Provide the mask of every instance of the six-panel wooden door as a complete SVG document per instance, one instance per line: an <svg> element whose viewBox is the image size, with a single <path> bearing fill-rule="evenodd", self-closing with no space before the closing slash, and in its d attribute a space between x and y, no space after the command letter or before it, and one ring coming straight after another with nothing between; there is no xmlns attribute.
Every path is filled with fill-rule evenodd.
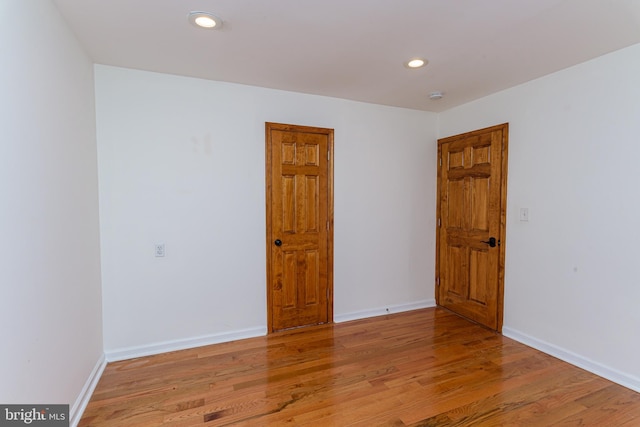
<svg viewBox="0 0 640 427"><path fill-rule="evenodd" d="M438 216L436 262L436 297L438 304L499 332L502 326L505 239L506 187L508 132L508 123L493 127L438 140L439 173L438 178Z"/></svg>
<svg viewBox="0 0 640 427"><path fill-rule="evenodd" d="M332 322L332 221L333 217L332 166L333 129L266 123L267 193L267 262L268 328L273 331L323 323Z"/></svg>

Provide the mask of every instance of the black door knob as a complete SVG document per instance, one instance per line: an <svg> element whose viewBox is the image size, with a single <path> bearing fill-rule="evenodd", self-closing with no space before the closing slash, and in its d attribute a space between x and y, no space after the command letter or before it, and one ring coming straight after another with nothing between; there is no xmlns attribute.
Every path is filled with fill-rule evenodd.
<svg viewBox="0 0 640 427"><path fill-rule="evenodd" d="M482 241L482 243L486 243L487 244L491 247L495 247L496 245L496 238L494 237L490 237L488 241Z"/></svg>
<svg viewBox="0 0 640 427"><path fill-rule="evenodd" d="M276 239L274 242L274 243L276 246L280 246L282 245L282 241L280 239Z"/></svg>

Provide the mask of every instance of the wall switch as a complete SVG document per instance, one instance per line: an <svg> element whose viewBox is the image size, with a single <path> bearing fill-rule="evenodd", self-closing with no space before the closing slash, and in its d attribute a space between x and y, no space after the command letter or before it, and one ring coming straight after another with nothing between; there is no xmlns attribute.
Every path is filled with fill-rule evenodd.
<svg viewBox="0 0 640 427"><path fill-rule="evenodd" d="M155 257L164 257L165 255L165 244L163 243L158 243L160 244L155 244Z"/></svg>
<svg viewBox="0 0 640 427"><path fill-rule="evenodd" d="M529 212L528 208L520 208L520 210L519 217L520 221L529 221Z"/></svg>

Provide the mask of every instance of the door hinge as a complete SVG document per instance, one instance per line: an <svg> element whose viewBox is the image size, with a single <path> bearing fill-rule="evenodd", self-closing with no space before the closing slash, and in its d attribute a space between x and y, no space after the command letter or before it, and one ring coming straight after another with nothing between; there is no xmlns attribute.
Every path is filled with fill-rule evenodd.
<svg viewBox="0 0 640 427"><path fill-rule="evenodd" d="M442 166L442 157L440 157L439 160L439 166Z"/></svg>
<svg viewBox="0 0 640 427"><path fill-rule="evenodd" d="M437 225L439 227L441 227L441 220L442 219L438 218Z"/></svg>
<svg viewBox="0 0 640 427"><path fill-rule="evenodd" d="M326 229L328 232L330 228L330 224L328 220L326 223Z"/></svg>
<svg viewBox="0 0 640 427"><path fill-rule="evenodd" d="M436 277L436 286L440 286L440 281L439 277Z"/></svg>
<svg viewBox="0 0 640 427"><path fill-rule="evenodd" d="M327 159L329 162L330 158L330 152L328 149L327 154Z"/></svg>

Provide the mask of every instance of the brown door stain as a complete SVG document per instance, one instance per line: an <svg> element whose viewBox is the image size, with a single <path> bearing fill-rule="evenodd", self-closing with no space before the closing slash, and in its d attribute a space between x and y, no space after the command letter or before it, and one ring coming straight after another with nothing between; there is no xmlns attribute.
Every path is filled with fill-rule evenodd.
<svg viewBox="0 0 640 427"><path fill-rule="evenodd" d="M506 216L506 194L508 138L508 123L438 140L438 195L436 243L436 299L438 304L472 320L498 331L502 329Z"/></svg>
<svg viewBox="0 0 640 427"><path fill-rule="evenodd" d="M333 322L333 271L333 129L320 128L272 123L266 123L266 199L267 221L267 278L268 328L270 332L303 326Z"/></svg>

